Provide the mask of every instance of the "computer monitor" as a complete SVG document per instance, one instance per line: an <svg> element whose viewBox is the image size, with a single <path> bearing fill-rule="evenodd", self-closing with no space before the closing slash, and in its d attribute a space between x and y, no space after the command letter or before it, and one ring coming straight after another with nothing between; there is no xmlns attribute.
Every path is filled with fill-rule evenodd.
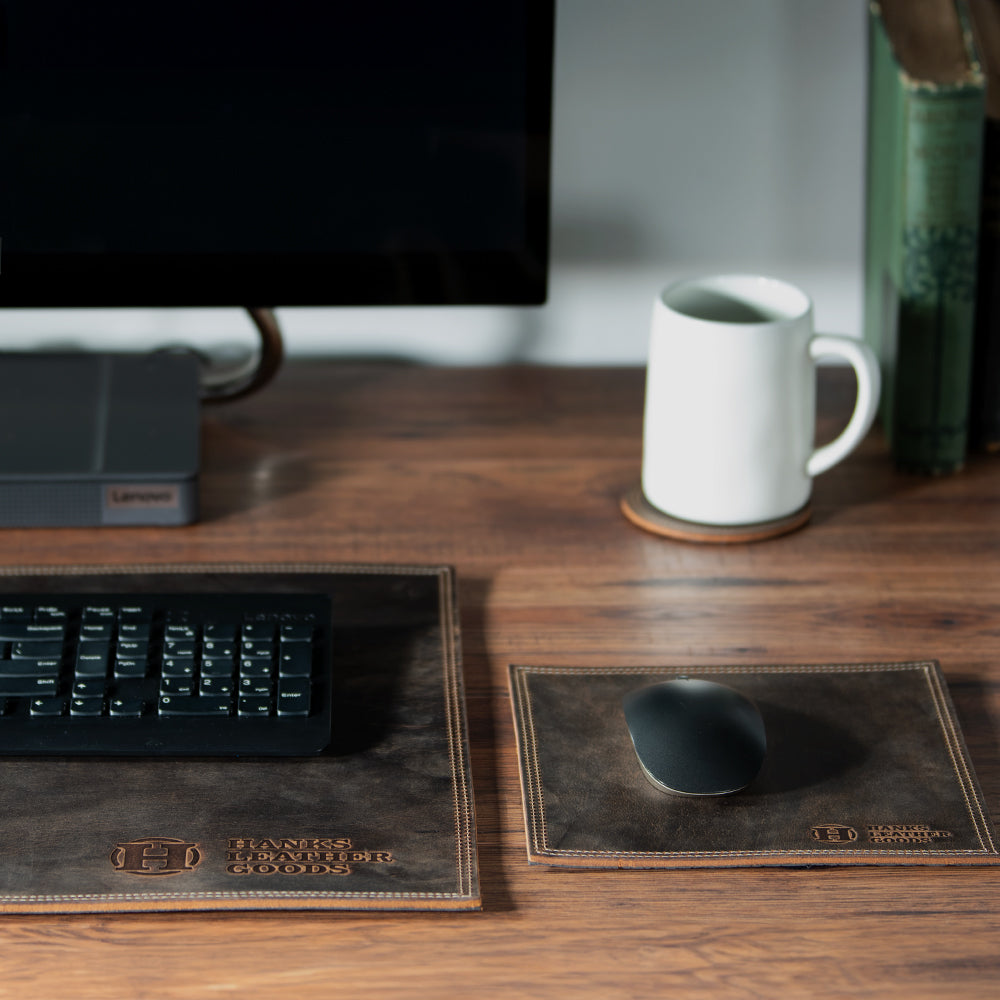
<svg viewBox="0 0 1000 1000"><path fill-rule="evenodd" d="M546 298L553 0L179 0L163 5L132 0L0 0L0 307L247 306L443 304L537 304Z"/></svg>
<svg viewBox="0 0 1000 1000"><path fill-rule="evenodd" d="M250 309L261 335L261 351L233 372L207 370L193 354L154 352L138 361L131 355L0 355L0 395L6 432L0 446L0 525L185 524L196 518L199 404L234 399L264 385L281 365L281 338L271 306L502 305L541 303L546 296L553 0L177 0L165 5L133 0L0 0L0 348L3 308L236 306Z"/></svg>

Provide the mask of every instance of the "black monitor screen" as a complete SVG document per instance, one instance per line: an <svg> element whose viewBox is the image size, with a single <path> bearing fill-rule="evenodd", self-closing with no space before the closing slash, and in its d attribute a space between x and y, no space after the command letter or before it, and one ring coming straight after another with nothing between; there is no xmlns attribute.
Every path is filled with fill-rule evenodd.
<svg viewBox="0 0 1000 1000"><path fill-rule="evenodd" d="M129 0L0 0L0 306L396 304L537 302L545 298L552 37L551 0L180 0L167 4Z"/></svg>

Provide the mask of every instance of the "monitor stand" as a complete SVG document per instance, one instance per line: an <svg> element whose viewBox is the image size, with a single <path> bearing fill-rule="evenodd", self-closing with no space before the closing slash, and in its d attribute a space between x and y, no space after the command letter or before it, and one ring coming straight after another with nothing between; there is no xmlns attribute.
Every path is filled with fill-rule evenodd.
<svg viewBox="0 0 1000 1000"><path fill-rule="evenodd" d="M197 519L200 413L199 362L192 353L163 353L148 354L34 353L0 355L0 527L98 526L103 525L184 525Z"/></svg>
<svg viewBox="0 0 1000 1000"><path fill-rule="evenodd" d="M260 337L259 350L232 368L215 369L207 359L201 374L201 400L208 404L227 402L244 397L260 389L272 379L282 364L284 352L282 331L272 309L265 307L245 307Z"/></svg>

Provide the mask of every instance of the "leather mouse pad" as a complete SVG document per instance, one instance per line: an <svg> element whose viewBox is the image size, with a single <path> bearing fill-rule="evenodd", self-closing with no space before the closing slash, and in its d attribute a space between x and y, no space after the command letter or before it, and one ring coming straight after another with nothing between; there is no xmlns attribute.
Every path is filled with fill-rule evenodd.
<svg viewBox="0 0 1000 1000"><path fill-rule="evenodd" d="M529 856L531 862L582 868L631 868L873 864L966 865L998 863L997 843L940 668L934 661L882 664L607 669L513 666L509 670ZM625 722L621 699L630 691L677 676L698 677L724 683L753 698L764 719L768 744L765 762L756 779L742 792L726 796L681 796L656 789L640 769Z"/></svg>
<svg viewBox="0 0 1000 1000"><path fill-rule="evenodd" d="M330 597L334 677L332 745L317 757L220 758L0 757L0 912L111 912L121 910L341 909L471 910L480 907L475 830L453 572L448 567L187 565L150 567L58 567L29 571L0 570L0 596L23 592L116 594L308 592Z"/></svg>

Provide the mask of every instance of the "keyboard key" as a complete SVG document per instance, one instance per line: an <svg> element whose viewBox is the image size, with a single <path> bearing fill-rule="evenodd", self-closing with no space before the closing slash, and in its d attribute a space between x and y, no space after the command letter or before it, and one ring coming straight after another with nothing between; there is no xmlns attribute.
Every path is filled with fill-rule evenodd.
<svg viewBox="0 0 1000 1000"><path fill-rule="evenodd" d="M310 677L312 670L313 651L310 644L294 643L290 645L282 645L281 654L279 658L279 671L281 676L290 677Z"/></svg>
<svg viewBox="0 0 1000 1000"><path fill-rule="evenodd" d="M231 696L235 691L235 682L233 678L229 677L207 677L203 676L200 680L199 685L199 693L202 695L218 695Z"/></svg>
<svg viewBox="0 0 1000 1000"><path fill-rule="evenodd" d="M11 650L11 659L61 658L64 644L60 641L41 641L29 642L23 641L13 643Z"/></svg>
<svg viewBox="0 0 1000 1000"><path fill-rule="evenodd" d="M64 715L67 707L67 703L65 698L52 696L33 699L30 704L30 715L34 717L58 717Z"/></svg>
<svg viewBox="0 0 1000 1000"><path fill-rule="evenodd" d="M187 696L193 694L194 682L192 678L180 678L163 676L160 682L160 695L170 695Z"/></svg>
<svg viewBox="0 0 1000 1000"><path fill-rule="evenodd" d="M83 641L90 641L109 642L113 635L114 626L113 621L96 621L88 623L86 622L80 624L80 639Z"/></svg>
<svg viewBox="0 0 1000 1000"><path fill-rule="evenodd" d="M201 673L203 677L231 677L235 671L235 661L230 658L217 658L213 657L203 659L201 665Z"/></svg>
<svg viewBox="0 0 1000 1000"><path fill-rule="evenodd" d="M179 678L190 678L194 676L195 670L195 661L193 657L187 658L176 657L163 660L162 667L162 673L164 677Z"/></svg>
<svg viewBox="0 0 1000 1000"><path fill-rule="evenodd" d="M218 642L227 644L231 646L235 643L238 631L238 626L233 623L223 623L206 623L203 628L203 635L206 645L210 642Z"/></svg>
<svg viewBox="0 0 1000 1000"><path fill-rule="evenodd" d="M257 717L268 716L270 712L270 699L265 697L241 696L238 701L238 715L245 717Z"/></svg>
<svg viewBox="0 0 1000 1000"><path fill-rule="evenodd" d="M196 626L190 624L174 623L168 623L164 629L164 636L166 640L183 641L195 641L198 637L198 630Z"/></svg>
<svg viewBox="0 0 1000 1000"><path fill-rule="evenodd" d="M76 658L76 663L75 667L77 675L88 676L104 676L107 672L110 656L110 643L86 643L81 646Z"/></svg>
<svg viewBox="0 0 1000 1000"><path fill-rule="evenodd" d="M120 623L139 624L144 624L148 625L152 620L153 616L153 612L151 608L136 604L137 605L123 605L118 610L118 619ZM121 630L121 624L118 626Z"/></svg>
<svg viewBox="0 0 1000 1000"><path fill-rule="evenodd" d="M6 660L0 661L0 677L58 677L61 667L61 660L48 659L42 660L21 659L19 660Z"/></svg>
<svg viewBox="0 0 1000 1000"><path fill-rule="evenodd" d="M243 658L240 663L240 677L270 677L272 672L272 665L270 659L263 660L250 658Z"/></svg>
<svg viewBox="0 0 1000 1000"><path fill-rule="evenodd" d="M70 699L70 716L90 717L101 716L103 709L103 697L95 697L75 698Z"/></svg>
<svg viewBox="0 0 1000 1000"><path fill-rule="evenodd" d="M147 672L147 661L144 659L140 660L132 659L116 659L114 667L114 674L116 678L140 678L146 676Z"/></svg>
<svg viewBox="0 0 1000 1000"><path fill-rule="evenodd" d="M109 705L109 715L113 717L138 718L142 716L144 707L144 703L142 699L136 698L129 699L115 698L110 700Z"/></svg>
<svg viewBox="0 0 1000 1000"><path fill-rule="evenodd" d="M117 658L122 659L146 659L149 651L149 643L146 641L124 640L119 636L116 651Z"/></svg>
<svg viewBox="0 0 1000 1000"><path fill-rule="evenodd" d="M151 634L151 624L148 622L141 622L121 621L118 626L118 634L119 640L138 641L148 641Z"/></svg>
<svg viewBox="0 0 1000 1000"><path fill-rule="evenodd" d="M44 677L0 677L0 698L7 697L36 697L56 694L58 690L58 678L53 676Z"/></svg>
<svg viewBox="0 0 1000 1000"><path fill-rule="evenodd" d="M240 694L245 696L264 697L270 697L272 688L270 678L268 677L243 677L240 681Z"/></svg>
<svg viewBox="0 0 1000 1000"><path fill-rule="evenodd" d="M202 630L202 637L207 645L211 642L217 642L227 646L236 646L236 638L239 633L239 627L225 622L209 622Z"/></svg>
<svg viewBox="0 0 1000 1000"><path fill-rule="evenodd" d="M33 617L34 621L39 624L65 623L68 617L65 609L54 605L42 605L35 609Z"/></svg>
<svg viewBox="0 0 1000 1000"><path fill-rule="evenodd" d="M84 678L74 682L73 686L72 693L75 698L83 698L94 697L103 698L105 690L105 685L103 679L97 678Z"/></svg>
<svg viewBox="0 0 1000 1000"><path fill-rule="evenodd" d="M275 654L275 647L272 641L248 640L244 640L241 645L240 650L240 656L272 660Z"/></svg>
<svg viewBox="0 0 1000 1000"><path fill-rule="evenodd" d="M113 620L116 616L116 609L109 605L89 605L84 607L81 613L81 619L84 621L106 621Z"/></svg>
<svg viewBox="0 0 1000 1000"><path fill-rule="evenodd" d="M223 697L213 697L191 696L187 697L165 696L159 699L158 711L161 716L227 716L230 711L230 699Z"/></svg>
<svg viewBox="0 0 1000 1000"><path fill-rule="evenodd" d="M0 622L0 641L39 640L48 640L62 639L65 632L65 626L60 623L37 623L17 621L13 622Z"/></svg>
<svg viewBox="0 0 1000 1000"><path fill-rule="evenodd" d="M279 716L308 716L310 708L311 683L308 678L295 677L279 680L277 699L277 712Z"/></svg>
<svg viewBox="0 0 1000 1000"><path fill-rule="evenodd" d="M272 621L254 621L250 622L244 622L241 629L241 637L244 642L251 641L260 641L269 642L273 640L275 632L275 623Z"/></svg>
<svg viewBox="0 0 1000 1000"><path fill-rule="evenodd" d="M234 659L236 654L236 642L228 640L206 640L202 643L202 651L204 656L214 658L225 658Z"/></svg>
<svg viewBox="0 0 1000 1000"><path fill-rule="evenodd" d="M306 643L312 641L314 630L314 625L307 623L286 623L281 626L280 632L280 636L282 643L293 642L301 642Z"/></svg>

